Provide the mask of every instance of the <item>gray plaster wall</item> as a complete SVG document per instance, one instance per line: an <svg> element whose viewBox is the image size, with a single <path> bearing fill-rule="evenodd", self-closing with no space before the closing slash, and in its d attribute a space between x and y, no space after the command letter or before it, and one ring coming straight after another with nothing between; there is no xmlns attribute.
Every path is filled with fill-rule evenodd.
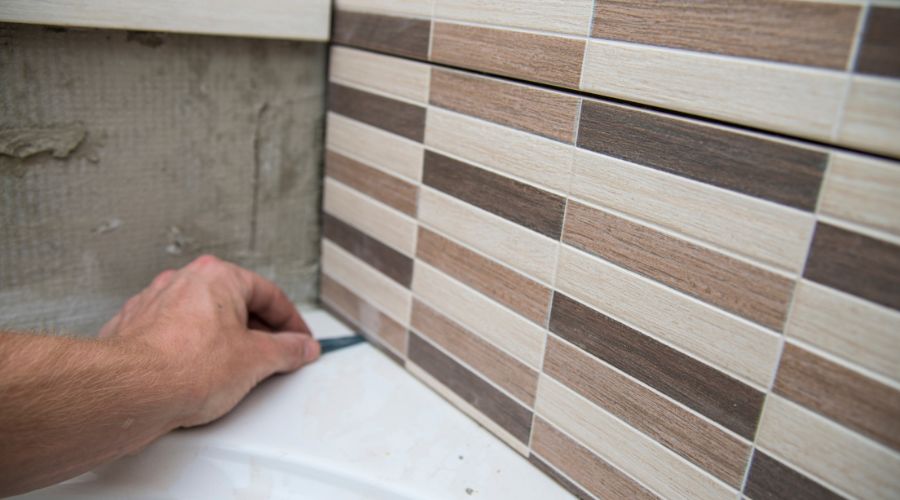
<svg viewBox="0 0 900 500"><path fill-rule="evenodd" d="M201 253L211 253L251 268L278 282L296 302L312 302L316 297L319 254L319 217L326 53L324 44L220 37L54 28L0 23L0 328L33 329L90 334L162 270L180 267Z"/></svg>

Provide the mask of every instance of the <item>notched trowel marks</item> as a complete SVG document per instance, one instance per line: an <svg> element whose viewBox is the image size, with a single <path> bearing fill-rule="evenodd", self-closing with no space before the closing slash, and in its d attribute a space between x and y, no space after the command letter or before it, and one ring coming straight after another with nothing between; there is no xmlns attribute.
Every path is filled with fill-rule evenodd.
<svg viewBox="0 0 900 500"><path fill-rule="evenodd" d="M83 142L87 135L85 127L80 123L40 127L17 128L0 130L0 156L6 156L21 160L43 153L49 153L54 157L60 159L66 158Z"/></svg>

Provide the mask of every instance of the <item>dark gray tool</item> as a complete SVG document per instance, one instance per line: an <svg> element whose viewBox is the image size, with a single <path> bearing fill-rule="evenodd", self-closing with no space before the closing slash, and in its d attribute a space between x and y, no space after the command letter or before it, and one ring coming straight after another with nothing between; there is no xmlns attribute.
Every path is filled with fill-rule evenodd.
<svg viewBox="0 0 900 500"><path fill-rule="evenodd" d="M339 337L324 339L320 339L319 341L321 348L321 354L323 354L361 343L367 340L361 335L353 335L351 336Z"/></svg>

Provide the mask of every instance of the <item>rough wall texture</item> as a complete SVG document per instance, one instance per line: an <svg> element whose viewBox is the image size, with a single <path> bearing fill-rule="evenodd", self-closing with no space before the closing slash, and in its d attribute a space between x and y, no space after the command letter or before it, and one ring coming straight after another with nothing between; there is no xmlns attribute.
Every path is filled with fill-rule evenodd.
<svg viewBox="0 0 900 500"><path fill-rule="evenodd" d="M318 216L324 92L325 49L322 44L97 30L71 30L0 23L0 327L51 329L90 333L159 271L180 266L201 253L212 253L250 267L276 280L298 303L314 299L317 287L319 225Z"/></svg>

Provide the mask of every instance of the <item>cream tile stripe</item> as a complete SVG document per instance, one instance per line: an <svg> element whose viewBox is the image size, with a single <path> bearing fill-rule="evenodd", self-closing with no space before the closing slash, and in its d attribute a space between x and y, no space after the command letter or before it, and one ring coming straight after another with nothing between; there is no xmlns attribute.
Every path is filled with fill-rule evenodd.
<svg viewBox="0 0 900 500"><path fill-rule="evenodd" d="M421 179L424 154L424 145L373 126L359 122L336 113L327 112L326 147L371 166L376 166L383 170L416 182Z"/></svg>
<svg viewBox="0 0 900 500"><path fill-rule="evenodd" d="M427 104L431 68L429 64L348 47L333 45L331 51L329 74L330 81L337 82L363 90L421 105Z"/></svg>
<svg viewBox="0 0 900 500"><path fill-rule="evenodd" d="M323 209L327 212L410 257L414 257L417 236L416 221L409 216L347 186L331 177L327 177L324 181L324 196Z"/></svg>

